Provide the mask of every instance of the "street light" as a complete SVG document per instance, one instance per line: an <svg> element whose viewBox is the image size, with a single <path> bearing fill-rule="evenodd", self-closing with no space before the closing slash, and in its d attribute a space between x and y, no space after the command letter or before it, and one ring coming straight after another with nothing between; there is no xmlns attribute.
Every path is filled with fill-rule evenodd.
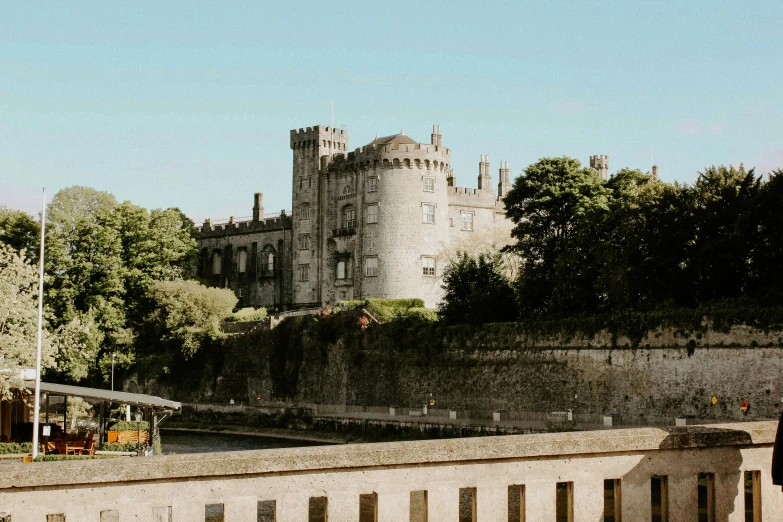
<svg viewBox="0 0 783 522"><path fill-rule="evenodd" d="M112 360L111 379L111 391L114 391L114 369L116 353L112 353Z"/></svg>

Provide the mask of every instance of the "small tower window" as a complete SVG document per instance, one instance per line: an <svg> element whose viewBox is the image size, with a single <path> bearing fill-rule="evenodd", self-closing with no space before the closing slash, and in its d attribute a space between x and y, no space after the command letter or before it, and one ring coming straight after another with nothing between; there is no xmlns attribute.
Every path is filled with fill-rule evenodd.
<svg viewBox="0 0 783 522"><path fill-rule="evenodd" d="M435 205L431 204L423 204L422 207L423 215L422 219L423 223L434 224L435 222Z"/></svg>
<svg viewBox="0 0 783 522"><path fill-rule="evenodd" d="M299 242L299 249L302 250L309 250L310 248L310 234L301 234L298 236Z"/></svg>
<svg viewBox="0 0 783 522"><path fill-rule="evenodd" d="M435 258L431 257L422 257L423 276L436 276L436 262Z"/></svg>
<svg viewBox="0 0 783 522"><path fill-rule="evenodd" d="M424 177L423 180L423 190L427 192L434 192L435 184L435 178L433 177Z"/></svg>
<svg viewBox="0 0 783 522"><path fill-rule="evenodd" d="M265 267L266 271L270 271L268 272L274 271L274 253L270 252L266 254L265 265Z"/></svg>
<svg viewBox="0 0 783 522"><path fill-rule="evenodd" d="M378 257L367 257L365 260L365 276L372 277L378 275Z"/></svg>
<svg viewBox="0 0 783 522"><path fill-rule="evenodd" d="M299 215L300 220L303 220L310 219L310 207L309 203L305 203L300 206L300 217Z"/></svg>
<svg viewBox="0 0 783 522"><path fill-rule="evenodd" d="M378 178L374 177L371 177L367 179L367 191L370 192L374 192L378 190Z"/></svg>
<svg viewBox="0 0 783 522"><path fill-rule="evenodd" d="M306 282L304 281L309 281L309 264L300 264L299 267L299 281Z"/></svg>
<svg viewBox="0 0 783 522"><path fill-rule="evenodd" d="M378 204L367 205L367 223L378 223Z"/></svg>

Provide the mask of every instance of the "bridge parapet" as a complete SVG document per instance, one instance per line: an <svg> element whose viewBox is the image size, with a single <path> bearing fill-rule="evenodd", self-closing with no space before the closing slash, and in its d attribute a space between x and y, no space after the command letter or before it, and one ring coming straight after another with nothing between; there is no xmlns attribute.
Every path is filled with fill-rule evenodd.
<svg viewBox="0 0 783 522"><path fill-rule="evenodd" d="M315 507L328 513L329 520L413 520L426 509L430 520L450 520L509 521L509 509L524 511L527 520L553 520L564 510L573 514L568 520L600 520L608 508L626 520L650 520L652 515L668 508L668 520L696 520L701 510L714 511L713 520L743 520L747 502L767 516L783 512L783 495L768 479L776 422L755 422L736 424L580 432L389 443L347 445L141 458L4 465L0 480L0 512L10 512L13 522L44 521L47 515L63 514L67 520L98 519L101 513L116 513L121 520L152 521L169 512L173 522L201 521L210 513L222 512L225 522L260 520L256 513L273 511L278 521L310 521Z"/></svg>

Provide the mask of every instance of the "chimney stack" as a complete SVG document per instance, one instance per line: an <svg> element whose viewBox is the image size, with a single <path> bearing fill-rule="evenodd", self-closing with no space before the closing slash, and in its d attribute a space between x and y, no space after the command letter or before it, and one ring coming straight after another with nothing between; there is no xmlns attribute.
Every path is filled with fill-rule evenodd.
<svg viewBox="0 0 783 522"><path fill-rule="evenodd" d="M440 132L440 125L433 125L433 130L431 136L431 144L438 147L442 146L442 136Z"/></svg>
<svg viewBox="0 0 783 522"><path fill-rule="evenodd" d="M498 184L498 197L503 197L507 195L510 189L510 170L508 166L508 161L501 161L499 172L500 180Z"/></svg>
<svg viewBox="0 0 783 522"><path fill-rule="evenodd" d="M492 180L490 172L490 164L488 159L488 155L481 155L481 160L479 164L478 189L481 190L492 190Z"/></svg>
<svg viewBox="0 0 783 522"><path fill-rule="evenodd" d="M253 219L253 221L256 222L260 221L263 217L264 212L263 203L263 195L260 191L254 194Z"/></svg>

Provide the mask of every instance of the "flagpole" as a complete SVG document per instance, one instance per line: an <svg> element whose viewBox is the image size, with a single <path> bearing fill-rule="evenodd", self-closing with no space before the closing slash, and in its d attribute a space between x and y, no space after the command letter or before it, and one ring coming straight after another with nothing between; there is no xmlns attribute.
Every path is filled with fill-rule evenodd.
<svg viewBox="0 0 783 522"><path fill-rule="evenodd" d="M37 345L36 360L35 386L34 409L32 456L34 460L38 455L38 450L40 422L40 382L42 350L42 314L43 300L44 266L45 224L46 216L46 193L44 187L43 191L41 221L41 236L39 270L38 309Z"/></svg>

